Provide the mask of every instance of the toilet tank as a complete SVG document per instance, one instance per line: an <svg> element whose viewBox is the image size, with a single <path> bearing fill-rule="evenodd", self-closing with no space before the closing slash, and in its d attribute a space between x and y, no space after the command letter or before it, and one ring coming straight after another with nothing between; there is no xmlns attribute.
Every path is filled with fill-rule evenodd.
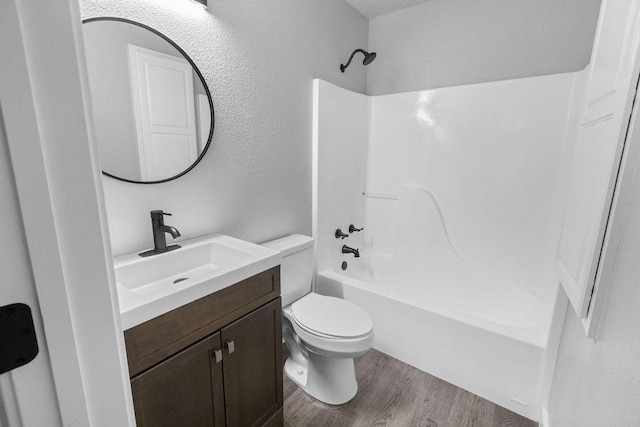
<svg viewBox="0 0 640 427"><path fill-rule="evenodd" d="M281 273L281 284L282 306L286 307L311 291L313 271L313 238L304 235L294 234L275 240L264 243L261 245L282 253Z"/></svg>

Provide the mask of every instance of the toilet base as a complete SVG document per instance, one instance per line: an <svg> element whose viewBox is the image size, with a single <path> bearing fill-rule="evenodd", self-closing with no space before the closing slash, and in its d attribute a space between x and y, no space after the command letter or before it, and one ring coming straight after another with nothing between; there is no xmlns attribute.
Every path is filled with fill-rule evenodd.
<svg viewBox="0 0 640 427"><path fill-rule="evenodd" d="M304 391L321 402L333 405L340 405L346 403L354 397L358 388L355 375L354 360L350 358L345 359L320 356L310 352L305 363L299 363L291 357L286 360L284 370L287 376Z"/></svg>

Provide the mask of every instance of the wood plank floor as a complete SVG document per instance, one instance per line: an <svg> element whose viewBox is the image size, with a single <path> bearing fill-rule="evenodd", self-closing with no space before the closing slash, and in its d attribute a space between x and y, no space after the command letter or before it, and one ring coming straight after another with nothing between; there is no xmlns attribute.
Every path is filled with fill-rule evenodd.
<svg viewBox="0 0 640 427"><path fill-rule="evenodd" d="M317 401L306 394L285 376L284 389L284 412L285 426L293 427L306 426L353 426L364 427L379 426L402 427L406 426L433 427L464 427L468 426L481 427L534 427L536 423L444 381L423 372L376 350L372 350L364 356L356 360L356 374L360 390L353 400L342 406L330 406Z"/></svg>

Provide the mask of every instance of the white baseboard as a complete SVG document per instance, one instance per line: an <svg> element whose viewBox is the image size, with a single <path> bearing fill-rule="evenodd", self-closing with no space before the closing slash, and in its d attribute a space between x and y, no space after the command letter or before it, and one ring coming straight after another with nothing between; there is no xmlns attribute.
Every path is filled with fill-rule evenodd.
<svg viewBox="0 0 640 427"><path fill-rule="evenodd" d="M549 414L546 406L543 408L542 409L542 414L541 418L540 427L551 427L549 419Z"/></svg>

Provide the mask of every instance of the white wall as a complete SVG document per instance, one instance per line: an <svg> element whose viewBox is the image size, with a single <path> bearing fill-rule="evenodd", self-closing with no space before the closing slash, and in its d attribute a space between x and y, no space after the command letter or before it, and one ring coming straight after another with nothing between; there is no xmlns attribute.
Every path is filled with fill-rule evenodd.
<svg viewBox="0 0 640 427"><path fill-rule="evenodd" d="M491 271L500 271L523 282L540 279L540 275L551 271L555 258L561 213L560 198L566 164L565 134L575 73L487 83L372 97L373 112L368 155L366 192L375 195L398 197L400 185L406 184L424 187L433 193L441 208L450 241L464 259L472 265ZM376 251L389 255L393 252L398 201L391 198L367 197L365 203L367 245ZM420 217L397 226L420 231Z"/></svg>
<svg viewBox="0 0 640 427"><path fill-rule="evenodd" d="M341 248L345 244L353 248L362 249L362 233L356 232L345 239L337 239L334 232L339 228L348 235L348 226L353 223L357 228L362 227L364 216L363 194L365 186L366 162L366 155L369 133L370 100L367 96L340 88L323 80L315 79L314 84L314 109L313 166L314 170L313 185L313 235L316 240L316 269L320 271L328 267L339 268L341 262L353 260L353 254L341 254Z"/></svg>
<svg viewBox="0 0 640 427"><path fill-rule="evenodd" d="M219 232L256 242L264 241L290 233L311 234L311 157L312 79L318 77L360 92L365 92L365 68L356 66L343 75L338 68L354 48L367 46L368 21L342 0L281 0L269 2L258 0L210 1L208 11L186 0L83 0L81 4L83 18L102 16L125 17L153 27L172 39L188 53L203 73L212 93L216 119L212 145L202 162L188 174L169 183L149 185L129 184L105 178L104 184L113 254L120 255L152 246L149 211L160 208L175 215L166 222L179 229L184 239Z"/></svg>
<svg viewBox="0 0 640 427"><path fill-rule="evenodd" d="M582 70L589 62L601 0L509 0L431 0L423 4L370 19L369 49L378 53L376 60L367 67L367 93L371 95L384 94L568 72Z"/></svg>
<svg viewBox="0 0 640 427"><path fill-rule="evenodd" d="M636 111L630 139L627 143L629 150L616 192L619 203L615 208L614 223L608 226L622 237L618 246L609 246L612 253L605 256L615 259L610 281L606 286L607 293L598 290L597 299L604 299L596 342L587 338L583 324L572 309L567 310L548 407L550 425L554 427L591 426L640 426L640 357L640 311L637 306L640 299L640 287L637 282L640 275L640 184L638 173L640 166L640 122Z"/></svg>

